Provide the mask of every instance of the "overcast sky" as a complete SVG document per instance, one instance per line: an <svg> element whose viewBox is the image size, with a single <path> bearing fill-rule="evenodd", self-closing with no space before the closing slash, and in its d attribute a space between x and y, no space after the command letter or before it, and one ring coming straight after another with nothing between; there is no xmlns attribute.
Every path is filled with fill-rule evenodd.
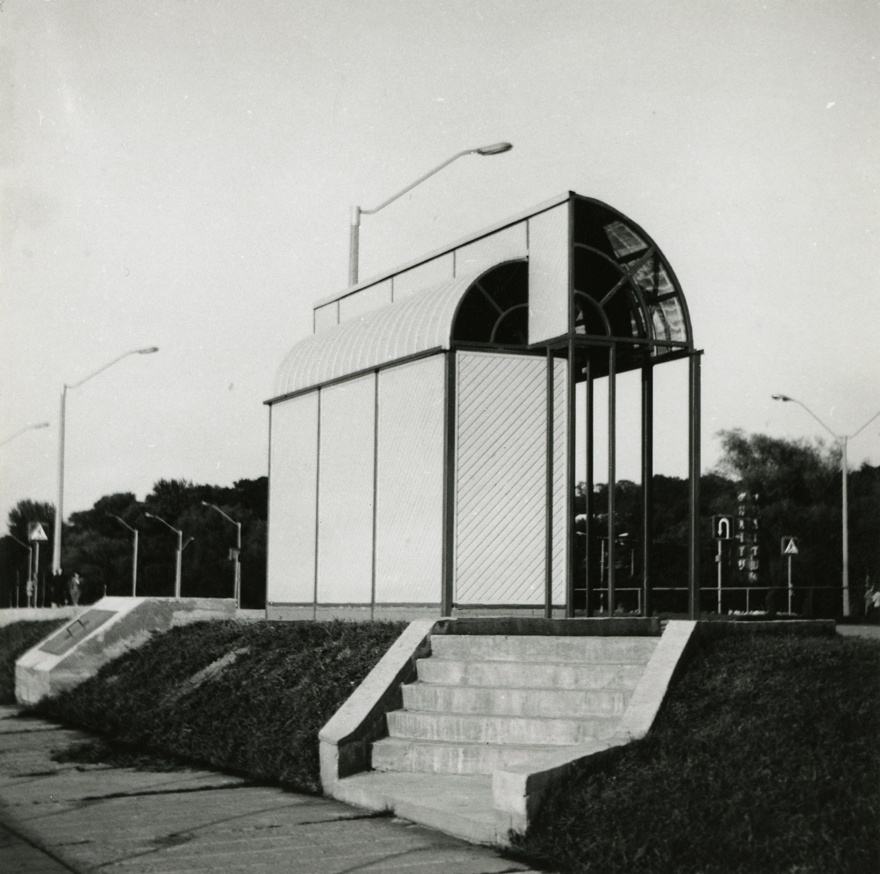
<svg viewBox="0 0 880 874"><path fill-rule="evenodd" d="M0 140L3 179L0 266L0 441L42 420L52 426L23 433L0 448L0 514L23 498L56 501L59 393L130 349L157 345L159 354L125 359L68 394L65 512L88 508L102 495L131 490L141 499L161 477L222 485L267 474L268 412L274 375L288 349L311 330L311 304L346 286L349 205L374 206L453 153L500 140L515 144L507 155L463 158L376 216L363 218L360 276L374 275L569 190L605 201L643 226L665 253L684 287L703 360L703 462L708 470L718 461L717 430L737 427L786 437L828 436L804 410L769 399L777 391L799 398L837 434L852 434L880 409L880 259L878 255L880 88L880 4L870 0L192 0L3 0L1 8L3 88ZM684 434L660 430L656 470L683 476ZM880 464L879 418L850 443L850 462ZM660 387L662 409L682 410L680 377L671 368ZM638 477L623 456L621 475Z"/></svg>

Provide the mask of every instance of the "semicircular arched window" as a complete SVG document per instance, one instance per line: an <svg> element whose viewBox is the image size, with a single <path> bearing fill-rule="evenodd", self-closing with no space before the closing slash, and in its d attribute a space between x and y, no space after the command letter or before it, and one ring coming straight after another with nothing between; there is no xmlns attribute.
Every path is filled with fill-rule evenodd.
<svg viewBox="0 0 880 874"><path fill-rule="evenodd" d="M473 283L460 302L453 325L452 340L461 343L487 344L506 347L524 347L528 345L528 270L526 261L511 261L493 267Z"/></svg>

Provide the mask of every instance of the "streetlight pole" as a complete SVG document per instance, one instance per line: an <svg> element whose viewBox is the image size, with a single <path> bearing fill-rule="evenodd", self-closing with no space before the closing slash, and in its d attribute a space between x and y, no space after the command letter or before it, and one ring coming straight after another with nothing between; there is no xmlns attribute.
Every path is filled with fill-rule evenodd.
<svg viewBox="0 0 880 874"><path fill-rule="evenodd" d="M27 431L49 427L50 422L41 422L43 423L31 424L22 428L14 434L2 442L0 446L3 446L10 442Z"/></svg>
<svg viewBox="0 0 880 874"><path fill-rule="evenodd" d="M59 435L58 488L58 496L53 531L53 560L52 564L53 574L58 574L61 569L61 544L63 513L64 489L64 469L66 421L66 399L68 389L77 388L125 358L137 354L151 354L159 351L157 346L131 350L117 357L75 384L64 384L60 402Z"/></svg>
<svg viewBox="0 0 880 874"><path fill-rule="evenodd" d="M195 539L192 537L188 538L185 544L183 541L183 532L168 523L168 522L154 514L148 512L144 514L148 517L155 519L163 524L177 535L176 562L174 597L178 599L181 597L181 587L182 555L183 551L188 544Z"/></svg>
<svg viewBox="0 0 880 874"><path fill-rule="evenodd" d="M838 435L801 401L782 394L771 395L774 400L796 403L823 427L841 445L842 503L842 577L843 599L843 616L851 616L851 607L849 585L849 555L848 532L848 469L847 452L848 442L860 433L872 422L880 416L880 410L876 413L857 430L851 435Z"/></svg>
<svg viewBox="0 0 880 874"><path fill-rule="evenodd" d="M112 513L108 515L116 519L119 523L133 533L133 549L132 572L132 597L136 597L137 575L138 545L139 535L138 530L126 523L120 516Z"/></svg>
<svg viewBox="0 0 880 874"><path fill-rule="evenodd" d="M349 256L349 283L352 287L358 283L359 257L359 232L361 216L375 214L459 158L472 154L487 156L498 154L511 150L513 146L509 143L501 142L486 146L462 151L455 154L423 175L373 209L364 209L359 206L353 206L351 210L350 243Z"/></svg>
<svg viewBox="0 0 880 874"><path fill-rule="evenodd" d="M214 509L221 515L236 527L236 544L234 560L234 597L236 608L240 608L241 598L241 523L234 520L221 509L217 506L205 501L201 501L202 505Z"/></svg>

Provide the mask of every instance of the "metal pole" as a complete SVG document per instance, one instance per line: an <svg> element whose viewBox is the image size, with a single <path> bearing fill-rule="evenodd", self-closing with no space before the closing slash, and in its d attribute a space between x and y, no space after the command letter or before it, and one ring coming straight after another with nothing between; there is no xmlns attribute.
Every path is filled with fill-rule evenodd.
<svg viewBox="0 0 880 874"><path fill-rule="evenodd" d="M848 438L844 435L841 440L842 450L841 466L842 470L842 558L843 612L844 616L851 616L851 610L849 584L849 559L848 536L848 473L847 450Z"/></svg>
<svg viewBox="0 0 880 874"><path fill-rule="evenodd" d="M700 399L701 353L694 353L689 356L689 472L690 487L689 510L689 619L696 620L699 615L699 539L700 505L701 414Z"/></svg>
<svg viewBox="0 0 880 874"><path fill-rule="evenodd" d="M613 616L616 606L616 549L615 538L616 534L615 517L616 465L616 360L615 347L611 346L609 350L608 423L608 497L607 501L608 513L607 525L608 543L608 614Z"/></svg>
<svg viewBox="0 0 880 874"><path fill-rule="evenodd" d="M793 593L792 582L792 557L789 553L787 557L788 571L788 613L791 614L792 610L792 597Z"/></svg>
<svg viewBox="0 0 880 874"><path fill-rule="evenodd" d="M722 542L719 538L717 542L717 553L716 557L717 567L717 612L720 616L722 612Z"/></svg>
<svg viewBox="0 0 880 874"><path fill-rule="evenodd" d="M133 554L132 577L132 597L136 597L137 575L138 546L139 536L137 529L133 529L134 536L133 543Z"/></svg>
<svg viewBox="0 0 880 874"><path fill-rule="evenodd" d="M182 561L182 553L183 549L182 538L182 531L177 529L177 546L176 563L175 588L174 597L178 599L181 597L181 583Z"/></svg>
<svg viewBox="0 0 880 874"><path fill-rule="evenodd" d="M349 256L349 285L354 286L358 283L359 265L359 233L361 210L359 206L352 206L351 211L350 239Z"/></svg>
<svg viewBox="0 0 880 874"><path fill-rule="evenodd" d="M241 540L241 523L235 522L237 534L236 539L235 573L234 580L234 596L236 607L240 609L241 601L241 551L242 547Z"/></svg>
<svg viewBox="0 0 880 874"><path fill-rule="evenodd" d="M651 551L653 535L653 366L649 364L642 367L642 582L640 612L647 617L651 608L650 597L651 575Z"/></svg>
<svg viewBox="0 0 880 874"><path fill-rule="evenodd" d="M63 519L64 485L65 430L66 426L66 397L68 385L64 384L60 401L58 472L57 502L53 530L53 547L52 566L53 574L58 574L61 569L61 531Z"/></svg>

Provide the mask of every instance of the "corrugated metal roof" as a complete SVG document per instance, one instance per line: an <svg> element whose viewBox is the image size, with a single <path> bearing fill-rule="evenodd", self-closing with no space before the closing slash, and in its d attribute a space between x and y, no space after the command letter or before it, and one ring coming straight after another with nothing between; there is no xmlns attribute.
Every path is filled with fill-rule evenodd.
<svg viewBox="0 0 880 874"><path fill-rule="evenodd" d="M292 348L279 369L275 384L275 399L369 369L381 366L436 348L450 349L452 323L459 301L483 271L479 273L461 276L422 290L404 299L305 338Z"/></svg>

